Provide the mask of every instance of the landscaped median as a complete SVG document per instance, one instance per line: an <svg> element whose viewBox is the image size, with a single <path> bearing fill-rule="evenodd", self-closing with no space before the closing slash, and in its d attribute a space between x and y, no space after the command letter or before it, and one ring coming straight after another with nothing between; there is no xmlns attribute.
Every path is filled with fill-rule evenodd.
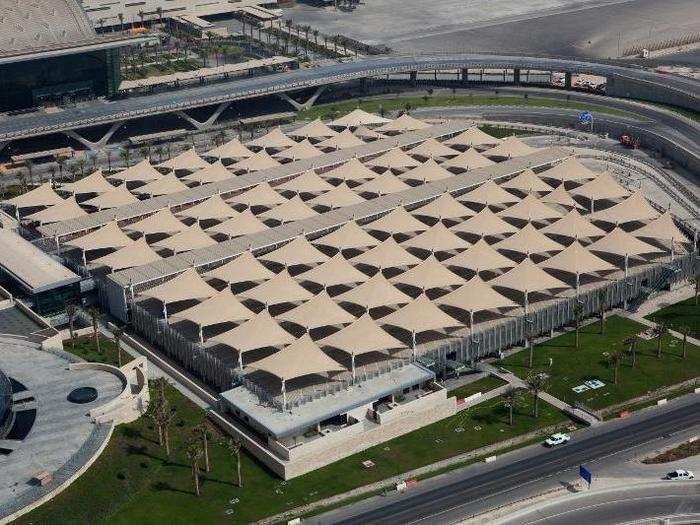
<svg viewBox="0 0 700 525"><path fill-rule="evenodd" d="M104 453L86 473L58 497L18 520L20 524L61 522L66 523L154 524L203 523L247 523L388 478L427 465L557 424L568 424L568 419L557 409L540 401L539 418L533 418L532 396L524 391L516 406L513 426L508 424L508 409L500 398L494 398L442 421L382 444L290 481L282 481L245 453L241 453L243 488L236 486L236 457L225 444L226 436L210 426L209 452L212 470L201 474L201 497L195 496L187 444L194 428L205 419L205 413L173 388L167 388L166 397L176 413L170 429L171 457L167 458L163 447L158 444L158 435L152 419L144 417L132 423L117 427ZM114 362L115 353L98 353L88 340L83 340L75 350L96 360ZM374 466L367 468L362 463L371 460ZM457 464L436 471L454 468Z"/></svg>
<svg viewBox="0 0 700 525"><path fill-rule="evenodd" d="M687 356L683 359L683 342L667 333L661 337L661 353L659 358L659 338L649 333L649 328L630 319L615 315L607 319L601 335L599 322L581 328L579 348L575 343L576 336L573 330L536 346L534 352L534 369L545 371L549 377L546 391L558 398L571 404L579 403L593 410L598 410L625 402L662 388L692 380L700 375L700 349L688 342L685 351ZM527 352L520 352L500 361L499 365L524 378L530 373ZM618 380L615 385L616 367Z"/></svg>

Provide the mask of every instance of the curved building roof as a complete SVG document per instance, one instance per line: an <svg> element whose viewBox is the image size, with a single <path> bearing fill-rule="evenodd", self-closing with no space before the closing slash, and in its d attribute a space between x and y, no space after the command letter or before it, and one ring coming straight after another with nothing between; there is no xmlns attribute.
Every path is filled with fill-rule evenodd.
<svg viewBox="0 0 700 525"><path fill-rule="evenodd" d="M12 54L50 47L71 46L96 39L96 33L80 4L75 0L31 0L26 2L18 0L0 0L0 54Z"/></svg>

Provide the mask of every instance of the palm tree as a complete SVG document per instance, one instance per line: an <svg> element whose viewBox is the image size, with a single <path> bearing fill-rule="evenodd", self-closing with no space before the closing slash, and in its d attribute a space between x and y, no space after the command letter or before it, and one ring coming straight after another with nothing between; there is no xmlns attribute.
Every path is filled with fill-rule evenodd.
<svg viewBox="0 0 700 525"><path fill-rule="evenodd" d="M601 288L598 292L599 312L598 311L600 326L600 334L604 334L605 324L605 302L607 298L607 294L605 289Z"/></svg>
<svg viewBox="0 0 700 525"><path fill-rule="evenodd" d="M501 399L502 404L509 410L509 425L513 427L514 421L514 412L521 400L521 395L520 390L516 388L511 386L502 394Z"/></svg>
<svg viewBox="0 0 700 525"><path fill-rule="evenodd" d="M77 308L76 305L72 303L68 303L65 307L66 314L68 318L69 330L71 344L71 348L75 347L74 323L77 312Z"/></svg>
<svg viewBox="0 0 700 525"><path fill-rule="evenodd" d="M526 383L533 396L533 416L538 419L539 411L539 393L545 389L546 389L548 383L549 377L545 372L539 372L535 373L533 372L527 376Z"/></svg>
<svg viewBox="0 0 700 525"><path fill-rule="evenodd" d="M162 399L160 396L153 396L150 400L146 412L146 416L153 422L156 429L158 433L158 442L159 446L163 446L163 434L162 429L159 423L159 417L158 415L161 409Z"/></svg>
<svg viewBox="0 0 700 525"><path fill-rule="evenodd" d="M639 339L637 335L633 335L623 340L623 344L627 345L628 347L627 353L631 355L632 359L632 368L636 367L637 354L636 353L636 346Z"/></svg>
<svg viewBox="0 0 700 525"><path fill-rule="evenodd" d="M144 22L145 14L143 10L139 10L138 13L139 18L140 16L141 22L141 26L143 29L144 25Z"/></svg>
<svg viewBox="0 0 700 525"><path fill-rule="evenodd" d="M191 465L194 486L195 494L198 498L200 495L199 472L199 461L203 454L199 440L196 436L192 436L187 442L186 447L186 455Z"/></svg>
<svg viewBox="0 0 700 525"><path fill-rule="evenodd" d="M130 157L130 151L128 147L124 147L126 148L122 148L119 152L119 155L122 160L127 168L129 167Z"/></svg>
<svg viewBox="0 0 700 525"><path fill-rule="evenodd" d="M617 349L612 350L614 351L604 353L604 357L605 357L609 365L613 368L614 374L613 378L613 382L616 386L618 384L619 374L619 367L623 359L624 355L622 352Z"/></svg>
<svg viewBox="0 0 700 525"><path fill-rule="evenodd" d="M66 162L66 158L62 156L58 156L56 159L56 163L58 167L59 171L59 176L62 180L63 176L63 169Z"/></svg>
<svg viewBox="0 0 700 525"><path fill-rule="evenodd" d="M123 29L124 15L123 13L118 13L117 17L118 17L120 24L120 32L124 33L123 32L124 28Z"/></svg>
<svg viewBox="0 0 700 525"><path fill-rule="evenodd" d="M162 437L166 452L166 456L170 457L171 453L169 435L169 430L176 416L176 410L170 407L166 399L162 398L158 405L158 409L156 412L156 418Z"/></svg>
<svg viewBox="0 0 700 525"><path fill-rule="evenodd" d="M683 326L679 328L683 336L682 345L682 358L685 359L687 358L687 340L688 336L691 331L690 327L686 325Z"/></svg>
<svg viewBox="0 0 700 525"><path fill-rule="evenodd" d="M204 463L204 471L209 473L210 469L210 464L208 448L208 444L209 434L208 429L204 420L194 428L195 434L198 435L201 441L201 446L203 451Z"/></svg>
<svg viewBox="0 0 700 525"><path fill-rule="evenodd" d="M668 331L668 330L665 324L657 324L652 331L653 336L657 339L657 358L661 359L662 355L662 341L664 336Z"/></svg>
<svg viewBox="0 0 700 525"><path fill-rule="evenodd" d="M49 180L51 183L52 187L56 187L54 186L55 180L56 168L53 164L48 166L47 170L49 174Z"/></svg>
<svg viewBox="0 0 700 525"><path fill-rule="evenodd" d="M163 22L163 10L162 6L159 6L156 8L156 12L158 16L160 26Z"/></svg>
<svg viewBox="0 0 700 525"><path fill-rule="evenodd" d="M230 454L236 458L237 470L237 486L242 488L243 484L242 480L241 463L241 449L242 445L241 441L237 438L238 439L228 439L225 443L225 445L228 450Z"/></svg>
<svg viewBox="0 0 700 525"><path fill-rule="evenodd" d="M101 316L100 310L97 307L93 306L88 309L88 313L91 318L93 330L93 336L97 352L101 353L98 325L99 320Z"/></svg>
<svg viewBox="0 0 700 525"><path fill-rule="evenodd" d="M124 334L124 330L120 327L116 327L112 330L112 334L117 353L118 367L121 368L122 366L122 355L120 345L121 340Z"/></svg>
<svg viewBox="0 0 700 525"><path fill-rule="evenodd" d="M580 327L582 319L583 313L583 308L578 302L574 305L573 309L575 328L575 348L579 350L580 344Z"/></svg>
<svg viewBox="0 0 700 525"><path fill-rule="evenodd" d="M81 178L85 176L84 170L86 163L86 161L84 157L80 157L76 162L77 165L80 172Z"/></svg>
<svg viewBox="0 0 700 525"><path fill-rule="evenodd" d="M112 168L111 165L111 152L108 148L106 151L106 157L108 165L108 171L110 171L110 173Z"/></svg>

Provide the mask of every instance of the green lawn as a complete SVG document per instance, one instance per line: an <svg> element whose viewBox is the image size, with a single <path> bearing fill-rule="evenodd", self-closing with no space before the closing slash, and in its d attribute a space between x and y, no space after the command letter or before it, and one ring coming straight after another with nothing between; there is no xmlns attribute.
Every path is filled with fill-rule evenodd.
<svg viewBox="0 0 700 525"><path fill-rule="evenodd" d="M612 315L606 322L604 335L600 335L598 322L581 328L580 349L575 349L575 336L573 330L535 347L534 367L538 369L545 369L550 376L549 393L570 403L580 402L591 408L597 409L616 404L668 385L672 385L700 376L700 349L688 344L688 358L683 361L680 341L668 335L664 337L662 345L663 352L661 360L656 357L656 340L647 341L641 340L637 346L637 368L631 368L631 359L627 356L619 368L619 385L613 385L613 370L605 361L603 353L617 349L626 350L623 340L629 336L644 331L646 327L629 319ZM497 363L521 377L528 376L527 352L519 352ZM605 387L576 394L571 388L593 379L598 379L606 383ZM548 368L550 357L553 365Z"/></svg>
<svg viewBox="0 0 700 525"><path fill-rule="evenodd" d="M530 97L472 95L457 94L453 96L441 94L429 97L407 96L398 96L394 98L380 98L354 99L346 101L315 106L307 110L300 111L297 115L297 119L313 119L320 118L324 120L334 119L359 107L367 111L377 113L382 109L386 112L407 109L407 103L410 109L425 107L474 106L490 105L499 106L503 105L518 106L567 108L579 110L586 110L635 118L634 114L593 104L555 99Z"/></svg>
<svg viewBox="0 0 700 525"><path fill-rule="evenodd" d="M242 455L244 487L239 488L234 485L235 462L221 443L216 429L210 449L213 471L203 475L202 496L197 499L193 493L190 468L183 449L186 438L193 426L204 418L203 412L170 387L166 394L178 413L171 433L174 452L168 461L157 443L156 433L150 420L146 418L118 427L104 453L89 470L65 491L50 502L18 520L18 524L62 523L66 524L105 523L115 524L246 523L421 466L545 426L568 421L564 415L549 405L541 403L539 420L532 417L530 396L526 395L517 411L513 428L507 424L507 411L497 398L460 414L370 449L301 477L285 482L276 477L245 453ZM376 467L365 470L360 463L366 459L374 460Z"/></svg>
<svg viewBox="0 0 700 525"><path fill-rule="evenodd" d="M113 341L100 335L100 352L98 352L92 335L84 335L86 336L76 337L74 347L69 339L63 341L64 349L90 362L102 362L117 365L118 363L116 347ZM126 362L132 359L129 355L122 351L122 359Z"/></svg>
<svg viewBox="0 0 700 525"><path fill-rule="evenodd" d="M690 328L690 335L696 338L700 337L700 305L696 305L694 297L666 307L646 317L658 323L664 323L670 328L680 332L686 327Z"/></svg>
<svg viewBox="0 0 700 525"><path fill-rule="evenodd" d="M506 382L492 375L488 375L478 380L464 385L463 385L448 392L448 397L456 397L459 399L463 399L479 392L485 393L495 389L505 384Z"/></svg>

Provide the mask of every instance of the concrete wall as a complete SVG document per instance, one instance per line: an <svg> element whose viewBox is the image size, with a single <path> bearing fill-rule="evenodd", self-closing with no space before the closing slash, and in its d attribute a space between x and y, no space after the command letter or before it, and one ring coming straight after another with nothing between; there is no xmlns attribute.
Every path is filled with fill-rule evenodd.
<svg viewBox="0 0 700 525"><path fill-rule="evenodd" d="M664 89L663 87L653 83L633 80L617 76L607 77L606 94L617 97L624 98L630 98L655 102L677 106L696 111L700 111L700 102L697 97L690 94L685 94L672 90Z"/></svg>

